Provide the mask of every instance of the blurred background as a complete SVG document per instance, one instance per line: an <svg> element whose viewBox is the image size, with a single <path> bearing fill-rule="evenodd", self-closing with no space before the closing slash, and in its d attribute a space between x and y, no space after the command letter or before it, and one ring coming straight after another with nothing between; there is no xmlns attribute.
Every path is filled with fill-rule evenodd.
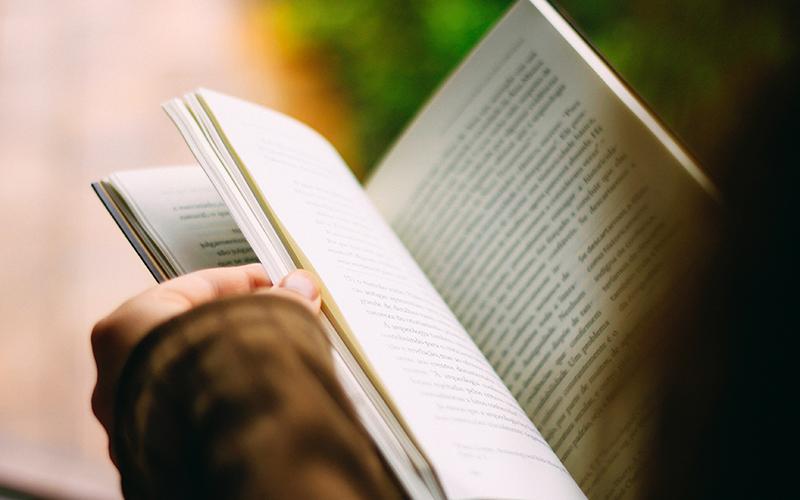
<svg viewBox="0 0 800 500"><path fill-rule="evenodd" d="M107 457L104 433L92 417L89 402L94 376L88 337L93 324L129 296L154 283L91 190L90 184L117 170L194 162L189 152L158 104L202 85L264 104L302 119L330 139L361 180L437 84L512 2L503 0L179 0L0 0L0 498L119 498L116 473ZM689 146L714 180L724 176L720 153L753 97L796 55L795 23L781 1L663 0L561 0L560 7Z"/></svg>

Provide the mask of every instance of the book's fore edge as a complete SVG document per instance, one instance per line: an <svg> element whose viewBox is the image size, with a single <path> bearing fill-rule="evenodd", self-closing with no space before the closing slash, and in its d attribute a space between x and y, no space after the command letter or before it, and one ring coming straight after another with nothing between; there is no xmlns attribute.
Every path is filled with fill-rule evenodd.
<svg viewBox="0 0 800 500"><path fill-rule="evenodd" d="M307 270L319 278L322 298L322 311L336 335L344 344L345 350L352 358L371 387L375 389L378 397L371 402L386 417L394 419L411 446L405 451L415 450L419 455L418 459L425 463L430 474L420 471L417 462L414 465L421 478L430 480L425 483L435 496L446 498L442 484L418 440L413 433L358 343L349 325L333 299L331 294L308 259L277 216L247 168L232 146L215 116L200 92L192 94L200 105L205 117L210 121L213 131L224 145L224 149L243 177L258 204L297 268ZM385 405L385 410L381 411L381 405Z"/></svg>
<svg viewBox="0 0 800 500"><path fill-rule="evenodd" d="M128 241L154 278L158 283L162 283L168 279L165 271L157 264L156 260L146 248L141 239L127 219L108 193L105 186L102 181L92 183L91 185L96 194Z"/></svg>
<svg viewBox="0 0 800 500"><path fill-rule="evenodd" d="M589 66L607 86L670 153L718 205L722 205L724 201L720 191L702 167L699 161L691 150L650 104L627 80L579 27L562 7L552 0L518 0L531 2L551 25Z"/></svg>
<svg viewBox="0 0 800 500"><path fill-rule="evenodd" d="M221 139L218 125L200 98L202 88L196 92L186 94L182 100L173 100L170 108L164 108L169 112L178 112L171 118L180 120L192 138L191 149L197 159L225 202L234 207L243 207L247 210L234 210L229 206L231 214L239 227L254 236L256 241L250 243L253 249L269 257L260 259L272 281L277 283L287 274L298 267L286 250L286 244L275 230L275 226L264 211L255 211L250 208L254 202L260 206L252 190L242 189L241 183L248 184L241 171L236 160L230 155L228 142ZM181 125L176 122L182 131Z"/></svg>

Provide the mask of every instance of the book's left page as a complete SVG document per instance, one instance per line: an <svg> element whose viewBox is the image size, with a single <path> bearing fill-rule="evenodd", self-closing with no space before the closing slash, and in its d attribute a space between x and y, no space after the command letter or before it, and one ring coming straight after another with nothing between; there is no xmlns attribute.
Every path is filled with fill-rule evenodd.
<svg viewBox="0 0 800 500"><path fill-rule="evenodd" d="M241 182L230 183L231 199L253 199L252 220L264 215L279 231L300 267L312 268L323 282L325 304L339 323L352 348L367 363L367 369L433 467L448 498L586 498L559 461L367 197L340 157L324 140L302 124L264 108L214 92L203 90L186 98L193 118L204 123L203 133L229 169L228 173L217 171L210 174L211 179L238 177ZM174 102L167 109L182 129L188 126L189 114ZM446 387L461 386L469 397L457 405L443 393ZM412 351L397 349L402 338L417 338L418 347ZM444 366L460 371L461 376L451 377ZM201 138L195 131L187 143ZM203 159L209 148L195 155Z"/></svg>
<svg viewBox="0 0 800 500"><path fill-rule="evenodd" d="M231 266L257 262L255 254L231 216L226 206L202 169L196 166L155 167L114 173L93 187L157 280L161 281L200 269Z"/></svg>

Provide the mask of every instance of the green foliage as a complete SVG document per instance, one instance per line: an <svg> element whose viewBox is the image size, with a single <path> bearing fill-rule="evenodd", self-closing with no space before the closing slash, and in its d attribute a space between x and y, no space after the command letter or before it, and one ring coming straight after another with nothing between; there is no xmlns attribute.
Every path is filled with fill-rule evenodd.
<svg viewBox="0 0 800 500"><path fill-rule="evenodd" d="M397 0L390 2L371 0L336 2L329 0L292 0L289 5L292 13L290 30L305 40L309 48L322 52L334 69L338 84L350 99L364 165L373 165L406 123L442 80L508 6L511 0Z"/></svg>
<svg viewBox="0 0 800 500"><path fill-rule="evenodd" d="M561 0L565 12L631 84L690 144L701 157L710 155L725 131L741 100L754 82L775 70L794 48L788 34L792 28L782 16L781 0L740 1L700 0ZM438 84L512 3L508 0L354 0L340 3L330 0L290 0L290 29L313 49L324 54L334 68L336 80L350 99L365 165L372 165Z"/></svg>

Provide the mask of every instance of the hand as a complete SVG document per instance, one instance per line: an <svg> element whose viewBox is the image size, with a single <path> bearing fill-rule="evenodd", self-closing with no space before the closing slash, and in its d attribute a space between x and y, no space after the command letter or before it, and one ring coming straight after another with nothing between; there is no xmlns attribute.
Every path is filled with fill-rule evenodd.
<svg viewBox="0 0 800 500"><path fill-rule="evenodd" d="M312 274L305 271L294 271L288 275L275 288L260 263L241 267L208 269L188 274L160 284L128 300L108 316L97 323L92 332L91 339L97 370L97 381L92 397L92 407L96 416L108 433L112 436L114 396L113 392L122 369L133 348L156 326L197 306L221 297L249 293L262 293L280 295L301 303L316 315L319 311L321 302L319 284Z"/></svg>

